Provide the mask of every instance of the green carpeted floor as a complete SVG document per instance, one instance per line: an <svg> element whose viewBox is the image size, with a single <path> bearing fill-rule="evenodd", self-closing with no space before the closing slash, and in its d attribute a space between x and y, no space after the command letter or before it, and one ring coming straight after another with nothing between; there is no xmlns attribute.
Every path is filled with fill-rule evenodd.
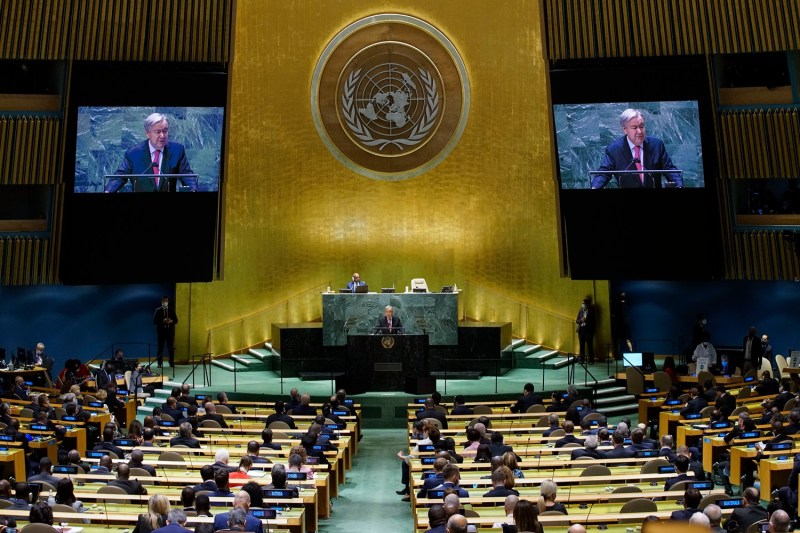
<svg viewBox="0 0 800 533"><path fill-rule="evenodd" d="M340 490L338 499L334 500L334 509L331 519L320 521L320 533L351 533L355 531L379 531L396 533L412 531L413 527L409 502L401 502L401 496L396 495L395 491L401 489L400 477L401 473L400 462L395 455L398 450L407 450L407 439L403 428L395 429L364 429L364 438L360 444L358 455L354 459L352 471L348 472L346 486Z"/></svg>

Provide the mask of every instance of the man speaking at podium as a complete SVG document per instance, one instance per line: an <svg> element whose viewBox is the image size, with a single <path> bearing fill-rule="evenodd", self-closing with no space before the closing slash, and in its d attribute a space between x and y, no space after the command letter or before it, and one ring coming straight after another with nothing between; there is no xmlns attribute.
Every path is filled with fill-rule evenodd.
<svg viewBox="0 0 800 533"><path fill-rule="evenodd" d="M385 308L385 314L379 318L375 329L375 333L384 334L403 334L403 327L399 318L393 316L393 308L387 305Z"/></svg>
<svg viewBox="0 0 800 533"><path fill-rule="evenodd" d="M654 137L646 136L645 120L641 111L627 108L619 117L620 124L625 134L607 146L604 158L598 171L622 171L639 170L643 172L614 175L620 188L662 188L662 176L670 183L669 187L683 188L683 181L680 173L652 173L647 171L677 170L666 151L663 141ZM591 189L604 188L612 178L611 174L593 175L591 182Z"/></svg>
<svg viewBox="0 0 800 533"><path fill-rule="evenodd" d="M127 150L123 160L115 174L121 176L136 174L151 174L155 177L110 178L103 192L110 193L117 192L130 178L133 182L134 192L175 192L177 179L158 175L163 174L193 174L185 152L184 146L178 143L168 141L169 122L166 116L159 113L153 113L144 120L144 128L147 139ZM193 192L197 191L197 177L183 177L178 179Z"/></svg>

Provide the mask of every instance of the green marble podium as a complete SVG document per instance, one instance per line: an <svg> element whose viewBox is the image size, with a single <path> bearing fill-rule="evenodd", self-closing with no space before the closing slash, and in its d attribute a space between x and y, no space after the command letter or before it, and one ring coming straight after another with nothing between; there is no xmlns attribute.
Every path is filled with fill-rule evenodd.
<svg viewBox="0 0 800 533"><path fill-rule="evenodd" d="M323 346L346 346L349 335L368 335L372 333L379 317L383 315L385 306L390 305L394 308L394 315L400 318L406 334L420 334L427 335L431 346L454 346L458 344L458 293L394 293L390 294L376 293L358 294L322 293Z"/></svg>

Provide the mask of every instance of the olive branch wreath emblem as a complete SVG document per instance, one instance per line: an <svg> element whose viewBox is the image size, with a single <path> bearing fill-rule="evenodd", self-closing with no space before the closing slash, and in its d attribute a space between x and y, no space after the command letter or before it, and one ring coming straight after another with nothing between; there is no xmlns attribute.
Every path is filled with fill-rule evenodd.
<svg viewBox="0 0 800 533"><path fill-rule="evenodd" d="M378 146L379 151L392 144L403 151L403 146L413 146L419 143L428 134L435 123L439 112L439 99L436 82L427 70L419 67L419 74L425 90L425 112L421 120L416 124L407 138L392 139L374 138L371 133L362 123L359 117L358 111L355 106L353 94L360 78L361 68L352 71L345 83L342 98L342 109L347 126L356 138L363 144L367 146Z"/></svg>

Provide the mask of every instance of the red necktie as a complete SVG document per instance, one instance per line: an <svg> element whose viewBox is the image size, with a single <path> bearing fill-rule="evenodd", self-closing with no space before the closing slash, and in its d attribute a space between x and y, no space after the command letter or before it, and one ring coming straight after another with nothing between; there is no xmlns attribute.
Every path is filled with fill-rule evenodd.
<svg viewBox="0 0 800 533"><path fill-rule="evenodd" d="M155 149L153 156L153 171L156 175L155 182L155 190L159 189L160 178L158 177L159 173L159 157L160 151Z"/></svg>
<svg viewBox="0 0 800 533"><path fill-rule="evenodd" d="M636 165L636 169L638 170L642 170L643 166L642 168L640 153L641 149L640 146L637 145L634 147L635 157L637 160ZM641 180L642 185L644 185L644 174L642 173L643 174L639 174L640 182Z"/></svg>

